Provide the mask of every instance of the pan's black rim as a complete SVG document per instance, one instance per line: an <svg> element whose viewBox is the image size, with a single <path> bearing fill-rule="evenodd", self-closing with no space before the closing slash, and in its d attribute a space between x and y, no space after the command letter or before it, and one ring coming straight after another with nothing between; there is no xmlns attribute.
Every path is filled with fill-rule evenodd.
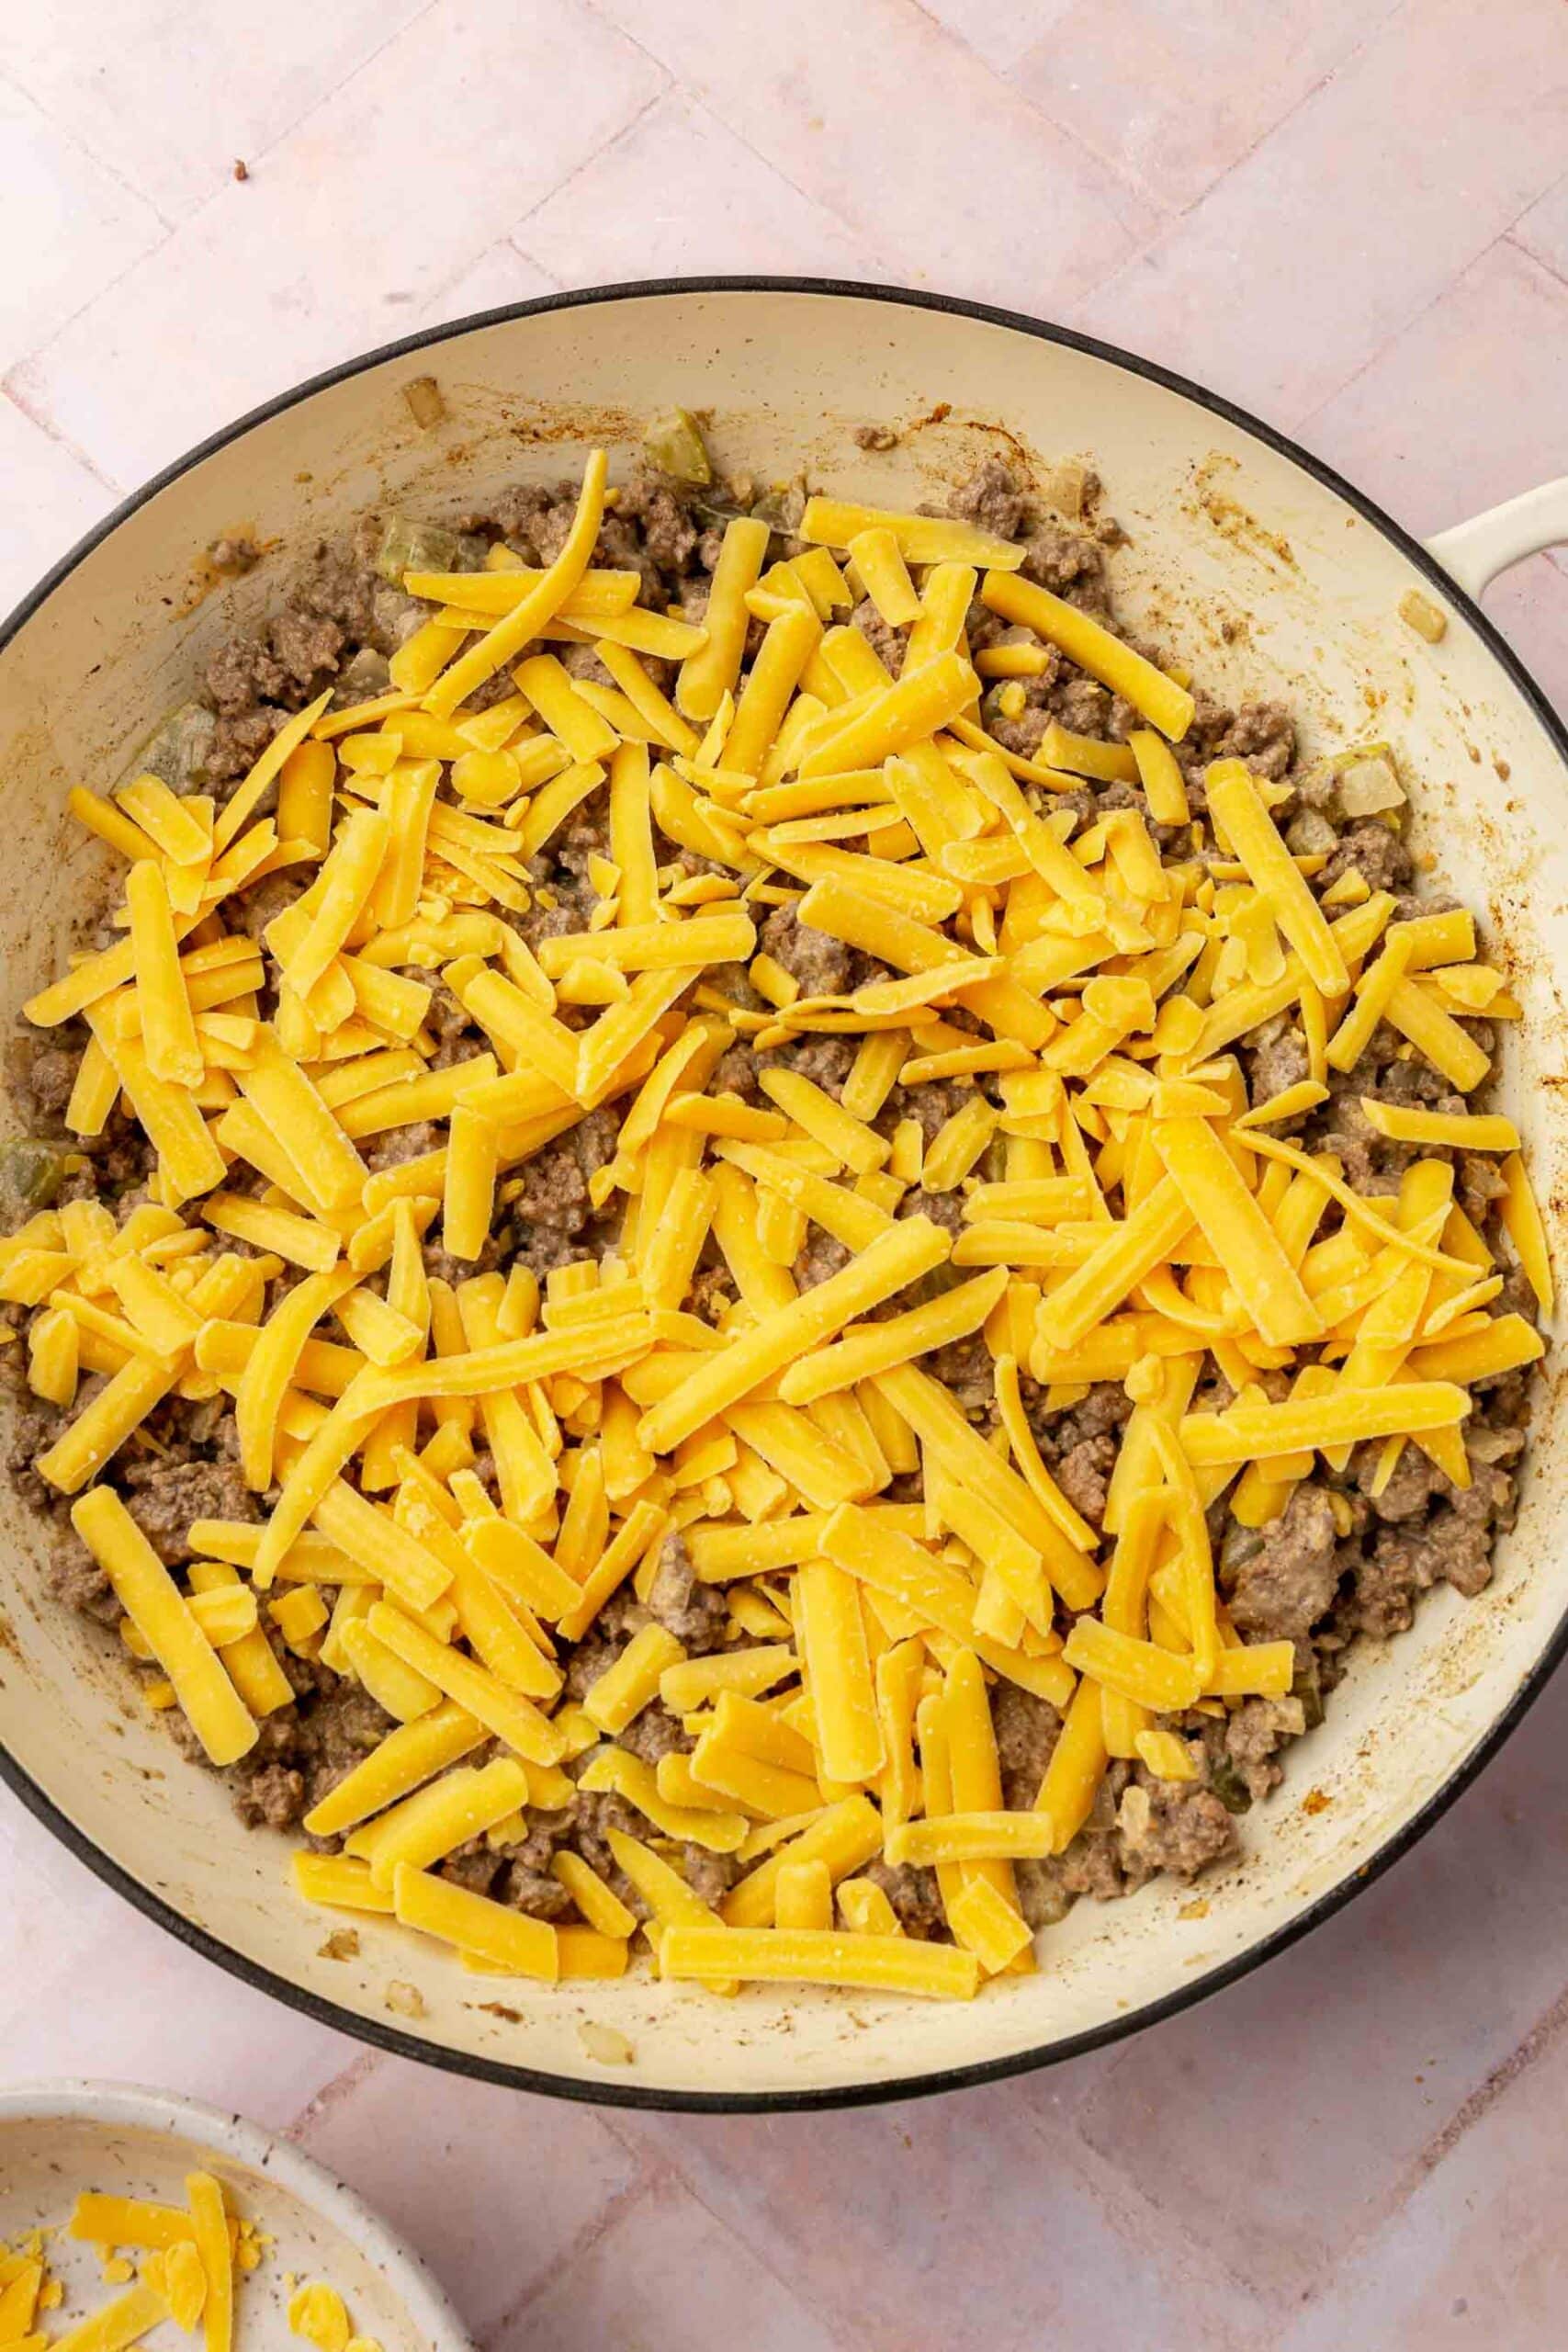
<svg viewBox="0 0 1568 2352"><path fill-rule="evenodd" d="M1568 1651L1567 1612L1501 1715L1446 1781L1373 1856L1263 1940L1164 1998L1062 2041L975 2064L885 2081L814 2089L744 2093L655 2088L572 2078L443 2048L341 2007L282 1978L189 1921L93 1843L0 1745L0 1775L23 1804L97 1876L178 1940L237 1978L320 2023L389 2053L500 2086L590 2104L637 2109L732 2114L807 2112L899 2101L999 2082L1087 2054L1182 2013L1248 1974L1330 1918L1407 1853L1469 1787L1529 1712ZM320 392L392 359L429 351L469 331L553 311L690 294L789 294L864 301L977 321L1084 354L1170 390L1286 458L1343 501L1398 549L1468 621L1526 703L1568 769L1568 730L1517 656L1475 603L1407 531L1323 459L1240 407L1157 363L1072 330L962 298L849 281L748 275L660 278L563 292L484 311L390 343L327 370L253 409L163 469L84 537L17 606L0 628L2 650L59 584L119 526L175 481L251 430Z"/></svg>

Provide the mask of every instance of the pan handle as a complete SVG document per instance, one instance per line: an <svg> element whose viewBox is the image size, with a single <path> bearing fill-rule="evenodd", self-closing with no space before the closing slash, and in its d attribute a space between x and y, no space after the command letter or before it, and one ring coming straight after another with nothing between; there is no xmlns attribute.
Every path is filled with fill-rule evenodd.
<svg viewBox="0 0 1568 2352"><path fill-rule="evenodd" d="M1464 592L1476 598L1503 570L1555 544L1568 543L1568 475L1537 487L1428 538L1425 546Z"/></svg>

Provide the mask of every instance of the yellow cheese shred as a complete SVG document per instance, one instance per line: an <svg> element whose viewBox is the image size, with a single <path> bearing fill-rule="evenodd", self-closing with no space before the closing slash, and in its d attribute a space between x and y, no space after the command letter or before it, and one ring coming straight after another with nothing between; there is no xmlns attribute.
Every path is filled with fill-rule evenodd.
<svg viewBox="0 0 1568 2352"><path fill-rule="evenodd" d="M175 1688L184 1712L213 1765L231 1765L255 1745L258 1728L175 1583L119 1498L109 1487L97 1487L80 1498L72 1510L73 1525L107 1577L124 1611L138 1627Z"/></svg>
<svg viewBox="0 0 1568 2352"><path fill-rule="evenodd" d="M822 1984L895 1992L931 1998L968 1999L978 1986L978 1962L971 1952L902 1937L851 1936L829 1930L718 1928L671 1926L660 1939L660 1968L665 1976L708 1982L734 1980Z"/></svg>

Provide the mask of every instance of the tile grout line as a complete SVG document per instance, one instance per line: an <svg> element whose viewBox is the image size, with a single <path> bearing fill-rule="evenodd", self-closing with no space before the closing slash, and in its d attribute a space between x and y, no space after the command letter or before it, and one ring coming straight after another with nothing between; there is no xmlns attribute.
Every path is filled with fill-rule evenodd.
<svg viewBox="0 0 1568 2352"><path fill-rule="evenodd" d="M961 35L955 33L932 14L926 0L903 0L903 4L925 21L939 39L963 50L999 87L1043 125L1055 131L1077 154L1107 175L1121 193L1156 214L1161 231L1175 224L1182 216L1179 207L1173 210L1142 185L1138 177L1118 160L1102 153L1092 141L1048 113L1016 81L1013 71L999 71ZM1135 249L1127 261L1135 260L1154 239L1139 243L1134 231L1127 226L1127 233ZM1032 44L1025 56L1032 54L1043 42ZM1118 224L1126 227L1117 212Z"/></svg>
<svg viewBox="0 0 1568 2352"><path fill-rule="evenodd" d="M1516 2046L1463 2100L1396 2181L1383 2201L1382 2225L1394 2217L1427 2180L1433 2177L1472 2129L1561 2041L1568 2026L1568 1991L1566 1987L1542 2012Z"/></svg>
<svg viewBox="0 0 1568 2352"><path fill-rule="evenodd" d="M1387 2233L1395 2226L1427 2182L1434 2178L1471 2130L1560 2041L1568 2024L1568 1992L1566 1988L1548 2007L1512 2051L1458 2105L1449 2118L1351 2225L1338 2251L1340 2269L1375 2262ZM1314 2290L1295 2308L1306 2310L1318 2300Z"/></svg>
<svg viewBox="0 0 1568 2352"><path fill-rule="evenodd" d="M1223 2257L1211 2254L1206 2264L1195 2265L1188 2259L1186 2242L1163 2208L1086 2135L1075 2120L1066 2128L1081 2178L1121 2237L1125 2235L1122 2222L1132 2220L1152 2225L1158 2233L1161 2250L1179 2275L1186 2271L1189 2286L1204 2282L1211 2263L1218 2261L1228 2287L1247 2299L1253 2312L1262 2319L1271 2316L1269 2307L1255 2291L1247 2278ZM1022 2116L1026 2130L1050 2153L1055 2145L1044 2122L1031 2105Z"/></svg>
<svg viewBox="0 0 1568 2352"><path fill-rule="evenodd" d="M117 503L127 494L121 485L103 470L89 455L58 428L52 420L32 405L15 379L26 370L28 359L17 362L11 374L0 381L0 400L5 400L37 430L74 462Z"/></svg>
<svg viewBox="0 0 1568 2352"><path fill-rule="evenodd" d="M1521 214L1501 232L1497 242L1505 243L1558 286L1568 291L1568 272L1560 269L1542 256L1531 246L1518 238L1515 233L1525 215ZM1549 189L1542 194L1551 194L1553 190Z"/></svg>
<svg viewBox="0 0 1568 2352"><path fill-rule="evenodd" d="M526 265L540 271L557 290L567 290L567 281L563 280L539 260L536 254L519 242L514 231L508 230L498 242L506 244L516 256Z"/></svg>
<svg viewBox="0 0 1568 2352"><path fill-rule="evenodd" d="M384 51L443 6L445 0L427 0L408 19L374 44L334 88L322 93L286 124L256 153L255 161L263 164L299 128L329 104L333 104ZM200 216L230 184L225 180L186 219L193 220Z"/></svg>
<svg viewBox="0 0 1568 2352"><path fill-rule="evenodd" d="M761 2267L793 2298L819 2319L843 2352L863 2352L863 2348L840 2335L836 2313L823 2310L803 2282L789 2278L745 2229L726 2218L713 2205L680 2161L677 2154L661 2154L652 2159L656 2179L659 2174L668 2175L725 2235L743 2247ZM612 2135L631 2155L648 2160L639 2142L622 2128L616 2109L607 2109L601 2120ZM751 2119L761 2128L766 2128L766 2117Z"/></svg>
<svg viewBox="0 0 1568 2352"><path fill-rule="evenodd" d="M46 416L38 411L20 387L26 383L29 371L92 308L126 282L141 266L164 251L171 241L205 216L227 191L228 183L223 183L185 217L157 244L128 265L56 326L42 343L13 362L9 370L0 378L0 395L8 396L28 420L63 448L118 499L126 494L124 488L109 476L86 453L57 430ZM332 90L321 94L264 147L257 151L257 163L263 163L305 123L328 106L336 105L343 96L389 47L439 11L446 0L425 0L425 5L366 54L343 82ZM455 285L479 256L473 255L448 283ZM555 286L560 283L552 271L544 271ZM507 242L512 242L512 231L504 232ZM662 75L665 70L650 58ZM526 261L534 258L525 253L522 255ZM641 45L631 41L630 45L640 50ZM630 41L630 36L617 36ZM654 104L660 93L647 106ZM664 75L667 86L671 77ZM575 169L569 179L576 176Z"/></svg>
<svg viewBox="0 0 1568 2352"><path fill-rule="evenodd" d="M1189 203L1165 212L1165 226L1175 228L1186 220L1267 144L1268 141L1313 101L1359 56L1406 6L1406 0L1383 0L1384 13L1353 40L1282 113L1263 126L1237 155ZM1119 168L1087 138L1058 125L1068 139L1112 170ZM1144 200L1159 209L1159 198L1137 180L1129 183ZM1025 52L1026 59L1044 45L1050 35Z"/></svg>
<svg viewBox="0 0 1568 2352"><path fill-rule="evenodd" d="M139 205L146 209L165 232L165 238L157 242L150 250L156 251L179 224L168 218L152 198L134 185L117 165L104 158L78 136L73 127L66 128L57 116L48 111L33 95L11 76L0 71L0 86L29 108L52 134L71 147Z"/></svg>
<svg viewBox="0 0 1568 2352"><path fill-rule="evenodd" d="M101 480L107 480L85 456L57 434L17 393L14 382L66 334L87 311L127 281L137 270L165 250L172 241L206 215L232 185L224 180L175 223L164 222L167 234L110 279L57 325L45 341L16 360L0 382L0 390L6 390L39 427L73 451ZM443 0L425 0L425 6L368 51L339 86L320 96L257 153L255 161L261 164L296 130L327 105L334 102L384 51L443 5ZM162 222L165 217L140 191L130 190ZM91 149L83 148L97 168L109 171ZM117 486L116 496L125 495Z"/></svg>
<svg viewBox="0 0 1568 2352"><path fill-rule="evenodd" d="M1300 114L1339 75L1347 70L1402 15L1407 13L1409 0L1393 0L1386 12L1331 65L1326 68L1287 112L1267 126L1213 179L1190 204L1167 219L1166 227L1173 231L1192 218L1234 175L1260 153L1273 136ZM1160 240L1157 236L1122 263L1102 284L1113 287L1136 266L1152 255Z"/></svg>
<svg viewBox="0 0 1568 2352"><path fill-rule="evenodd" d="M1534 195L1517 215L1496 234L1355 367L1324 399L1289 428L1293 438L1303 438L1319 418L1371 370L1399 343L1452 295L1499 247L1506 246L1568 292L1568 279L1517 239L1513 232L1526 214L1551 188Z"/></svg>
<svg viewBox="0 0 1568 2352"><path fill-rule="evenodd" d="M73 141L78 152L146 208L165 230L164 235L128 263L56 324L42 342L15 359L0 379L0 390L38 428L62 447L118 497L125 493L81 450L41 416L16 389L16 381L96 304L116 289L141 266L163 252L177 232L177 226L167 221L155 206L106 164L90 147ZM20 96L47 125L53 128L53 120L25 90L0 74L0 85Z"/></svg>
<svg viewBox="0 0 1568 2352"><path fill-rule="evenodd" d="M334 102L384 51L445 5L445 0L426 0L409 18L374 43L337 85L317 96L278 130L269 141L246 158L248 170L254 164L264 163L292 133L325 106ZM177 220L170 221L152 201L119 173L116 166L101 159L92 148L77 142L96 166L117 179L119 184L152 210L173 236L203 215L231 184L227 175ZM44 114L43 119L52 123L55 118ZM38 105L29 96L28 103Z"/></svg>
<svg viewBox="0 0 1568 2352"><path fill-rule="evenodd" d="M651 51L604 13L597 0L582 0L582 5L602 22L629 42L668 78L669 88L663 95L673 93L728 135L765 171L857 245L863 245L878 268L892 272L892 281L901 286L908 284L908 274L900 264L895 270L880 246L865 240L858 228L821 198L811 193L760 149L692 83L672 74ZM523 247L526 258L535 259L531 252ZM542 207L535 206L525 220Z"/></svg>
<svg viewBox="0 0 1568 2352"><path fill-rule="evenodd" d="M649 2159L645 2153L627 2148L638 2168L634 2177L589 2219L547 2269L496 2317L486 2331L484 2345L496 2340L570 2268L598 2245L629 2212L657 2193L661 2180L671 2169L660 2159ZM618 2134L611 2134L624 2147ZM604 2127L605 2118L596 2118Z"/></svg>
<svg viewBox="0 0 1568 2352"><path fill-rule="evenodd" d="M315 2091L301 2109L282 2127L282 2137L296 2143L308 2127L331 2111L387 2064L387 2053L367 2047L353 2056L346 2064Z"/></svg>
<svg viewBox="0 0 1568 2352"><path fill-rule="evenodd" d="M561 280L517 244L512 231L502 233L478 255L471 256L448 277L424 306L420 316L428 322L430 311L443 302L448 294L481 262L500 245L507 245L519 260L540 271L555 290L561 290ZM452 322L443 320L440 323L444 325Z"/></svg>
<svg viewBox="0 0 1568 2352"><path fill-rule="evenodd" d="M548 204L572 187L579 179L608 155L613 153L631 134L678 86L673 77L638 43L632 43L662 77L662 86L643 102L592 153L575 164L566 176L537 198L502 232L505 240L513 243L523 257L543 270L558 285L561 282L518 238L527 224Z"/></svg>
<svg viewBox="0 0 1568 2352"><path fill-rule="evenodd" d="M1512 238L1513 232L1533 209L1561 190L1568 189L1568 171L1564 171L1534 193L1505 225L1502 233ZM1552 276L1562 276L1561 272L1551 269ZM1522 250L1532 251L1528 245Z"/></svg>
<svg viewBox="0 0 1568 2352"><path fill-rule="evenodd" d="M1456 288L1508 237L1505 229L1476 253L1370 352L1315 406L1290 428L1292 437L1302 438L1320 416L1348 392L1406 335L1453 294Z"/></svg>

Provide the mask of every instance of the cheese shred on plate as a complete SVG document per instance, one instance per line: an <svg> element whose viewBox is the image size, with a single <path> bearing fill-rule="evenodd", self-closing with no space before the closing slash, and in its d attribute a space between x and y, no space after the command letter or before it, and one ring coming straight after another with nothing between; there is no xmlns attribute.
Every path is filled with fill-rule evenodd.
<svg viewBox="0 0 1568 2352"><path fill-rule="evenodd" d="M1032 1926L1076 1889L1075 1840L1115 1838L1120 1877L1203 1868L1316 1696L1314 1624L1391 1631L1408 1601L1356 1581L1360 1538L1390 1571L1412 1517L1471 1591L1511 1488L1521 1378L1540 1356L1553 1277L1516 1125L1474 1095L1517 1005L1461 912L1409 912L1397 763L1387 745L1292 772L1287 729L1210 724L1190 682L1051 587L994 466L969 521L817 495L780 535L765 508L708 524L706 600L664 611L617 558L635 514L597 451L539 548L399 525L392 565L418 624L357 701L346 684L288 716L222 800L146 775L71 808L124 864L118 944L77 956L25 1010L78 1054L55 1178L0 1249L0 1293L27 1331L13 1362L52 1423L35 1462L119 1609L122 1645L252 1808L336 1848L295 1857L295 1894L531 1988L619 1974L641 1945L660 1973L728 1997L759 1981L953 1999L1037 1966ZM188 2216L85 2199L104 2243L150 2249L122 2302L59 2344L129 2346L179 2296L227 2341L232 2233L205 2190ZM265 1730L327 1677L376 1728L307 1788ZM220 1515L148 1507L190 1415L232 1436ZM118 1213L78 1180L129 1120L151 1155L142 1195ZM293 2323L322 2352L350 2352L342 2301L304 2287ZM0 2314L29 2346L37 2278L11 2261Z"/></svg>
<svg viewBox="0 0 1568 2352"><path fill-rule="evenodd" d="M243 2281L277 2251L277 2240L238 2209L232 2189L214 2174L199 2169L185 2177L183 2203L90 2188L79 2192L64 2223L45 2220L11 2246L0 2241L0 2343L10 2352L128 2352L158 2331L199 2335L209 2352L232 2352L243 2333L240 2322ZM288 2273L289 2331L321 2352L381 2352L377 2338L356 2333L341 2293L324 2281L298 2282ZM71 2290L58 2241L90 2250L110 2295L81 2317L70 2315Z"/></svg>

